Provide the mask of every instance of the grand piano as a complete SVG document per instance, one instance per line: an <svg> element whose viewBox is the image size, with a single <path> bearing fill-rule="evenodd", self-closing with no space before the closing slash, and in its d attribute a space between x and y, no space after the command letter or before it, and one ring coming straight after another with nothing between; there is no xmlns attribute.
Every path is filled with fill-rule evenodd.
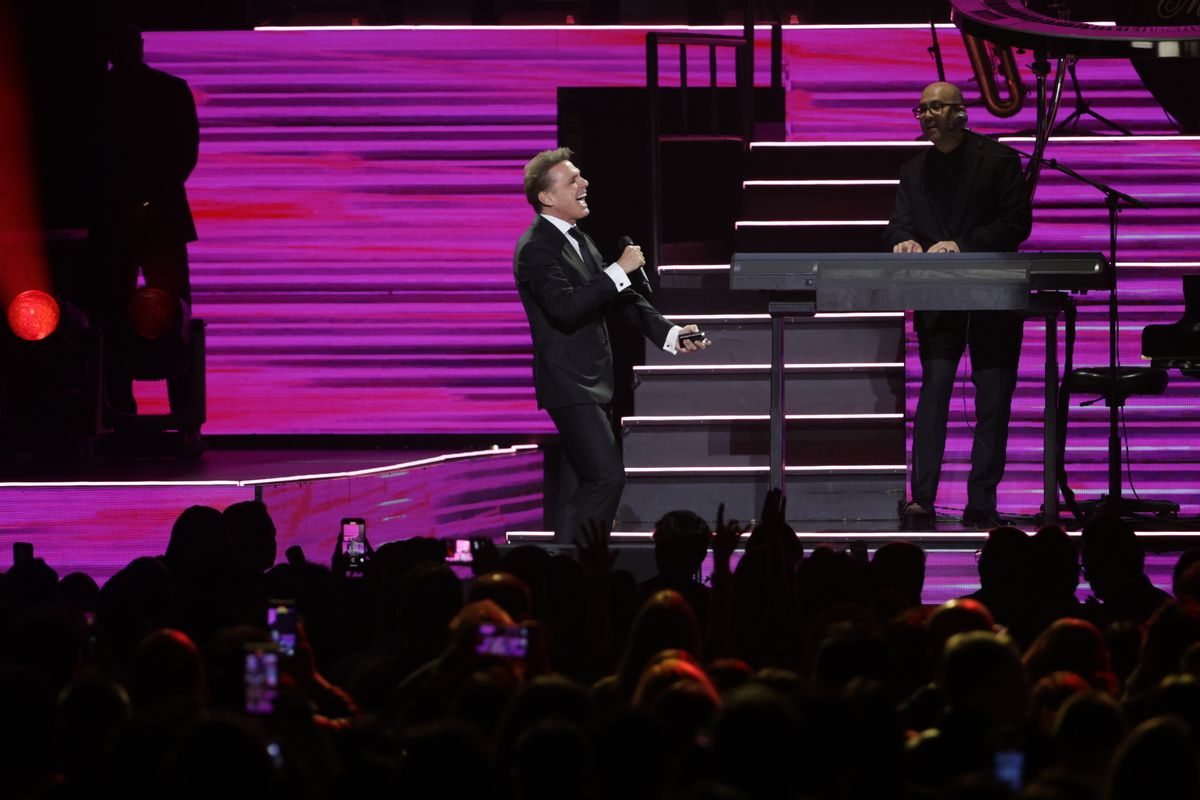
<svg viewBox="0 0 1200 800"><path fill-rule="evenodd" d="M1165 369L1177 369L1185 376L1200 379L1200 274L1183 275L1185 309L1183 318L1171 324L1145 326L1142 333L1142 355L1150 360L1153 367Z"/></svg>
<svg viewBox="0 0 1200 800"><path fill-rule="evenodd" d="M741 253L733 255L730 274L730 290L766 292L772 324L770 423L770 474L772 487L784 487L784 459L785 437L784 326L787 319L831 311L979 310L1014 310L1045 318L1046 330L1043 519L1047 525L1058 521L1058 404L1057 319L1070 302L1069 294L1110 288L1114 274L1108 261L1100 253L961 253L957 254L865 253Z"/></svg>
<svg viewBox="0 0 1200 800"><path fill-rule="evenodd" d="M1041 52L1051 57L1068 56L1110 58L1131 58L1152 57L1165 58L1200 56L1200 24L1156 25L1105 25L1059 18L1033 10L1020 0L951 0L951 20L964 31L987 41Z"/></svg>

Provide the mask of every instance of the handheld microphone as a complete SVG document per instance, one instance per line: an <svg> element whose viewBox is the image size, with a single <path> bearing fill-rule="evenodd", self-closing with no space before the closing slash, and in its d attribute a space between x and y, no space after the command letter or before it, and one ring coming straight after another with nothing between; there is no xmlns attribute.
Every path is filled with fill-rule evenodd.
<svg viewBox="0 0 1200 800"><path fill-rule="evenodd" d="M968 122L968 115L965 109L961 109L953 115L947 126L947 131L954 132L964 129Z"/></svg>
<svg viewBox="0 0 1200 800"><path fill-rule="evenodd" d="M637 271L648 294L653 292L653 290L644 269L644 266L639 266ZM628 236L621 236L618 241L618 247L622 253L628 247L634 244L633 240Z"/></svg>

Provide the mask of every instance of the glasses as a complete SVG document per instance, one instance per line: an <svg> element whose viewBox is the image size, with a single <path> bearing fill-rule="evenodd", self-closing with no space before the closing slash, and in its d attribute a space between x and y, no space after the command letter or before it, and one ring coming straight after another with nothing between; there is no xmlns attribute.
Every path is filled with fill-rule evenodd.
<svg viewBox="0 0 1200 800"><path fill-rule="evenodd" d="M911 109L912 113L915 118L919 118L928 111L936 115L941 113L948 108L963 107L963 104L949 103L944 103L940 101L936 101L926 104L923 103Z"/></svg>

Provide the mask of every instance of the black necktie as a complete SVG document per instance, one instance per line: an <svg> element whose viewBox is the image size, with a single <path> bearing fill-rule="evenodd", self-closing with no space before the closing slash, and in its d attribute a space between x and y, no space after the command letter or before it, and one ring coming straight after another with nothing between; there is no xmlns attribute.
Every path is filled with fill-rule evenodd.
<svg viewBox="0 0 1200 800"><path fill-rule="evenodd" d="M586 236L576 227L572 227L568 232L571 237L575 239L578 244L582 259L593 275L597 274L601 271L592 254L588 244Z"/></svg>

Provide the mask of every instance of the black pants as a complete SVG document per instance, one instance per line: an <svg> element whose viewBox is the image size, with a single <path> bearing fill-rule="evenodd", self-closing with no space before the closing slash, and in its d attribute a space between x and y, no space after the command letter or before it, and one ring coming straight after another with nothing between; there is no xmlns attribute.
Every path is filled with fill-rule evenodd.
<svg viewBox="0 0 1200 800"><path fill-rule="evenodd" d="M558 430L563 453L560 474L560 489L561 507L555 531L555 542L572 543L580 539L582 523L593 518L610 527L614 520L625 482L623 461L612 427L609 408L592 403L547 409Z"/></svg>
<svg viewBox="0 0 1200 800"><path fill-rule="evenodd" d="M922 372L922 382L914 423L911 485L913 501L932 509L936 499L945 447L950 403L957 368L965 347L969 346L972 369L971 379L975 389L975 424L967 491L967 512L983 514L995 514L997 488L1004 473L1012 397L1015 390L1023 330L1023 316L1010 312L917 312L913 321L918 335Z"/></svg>

